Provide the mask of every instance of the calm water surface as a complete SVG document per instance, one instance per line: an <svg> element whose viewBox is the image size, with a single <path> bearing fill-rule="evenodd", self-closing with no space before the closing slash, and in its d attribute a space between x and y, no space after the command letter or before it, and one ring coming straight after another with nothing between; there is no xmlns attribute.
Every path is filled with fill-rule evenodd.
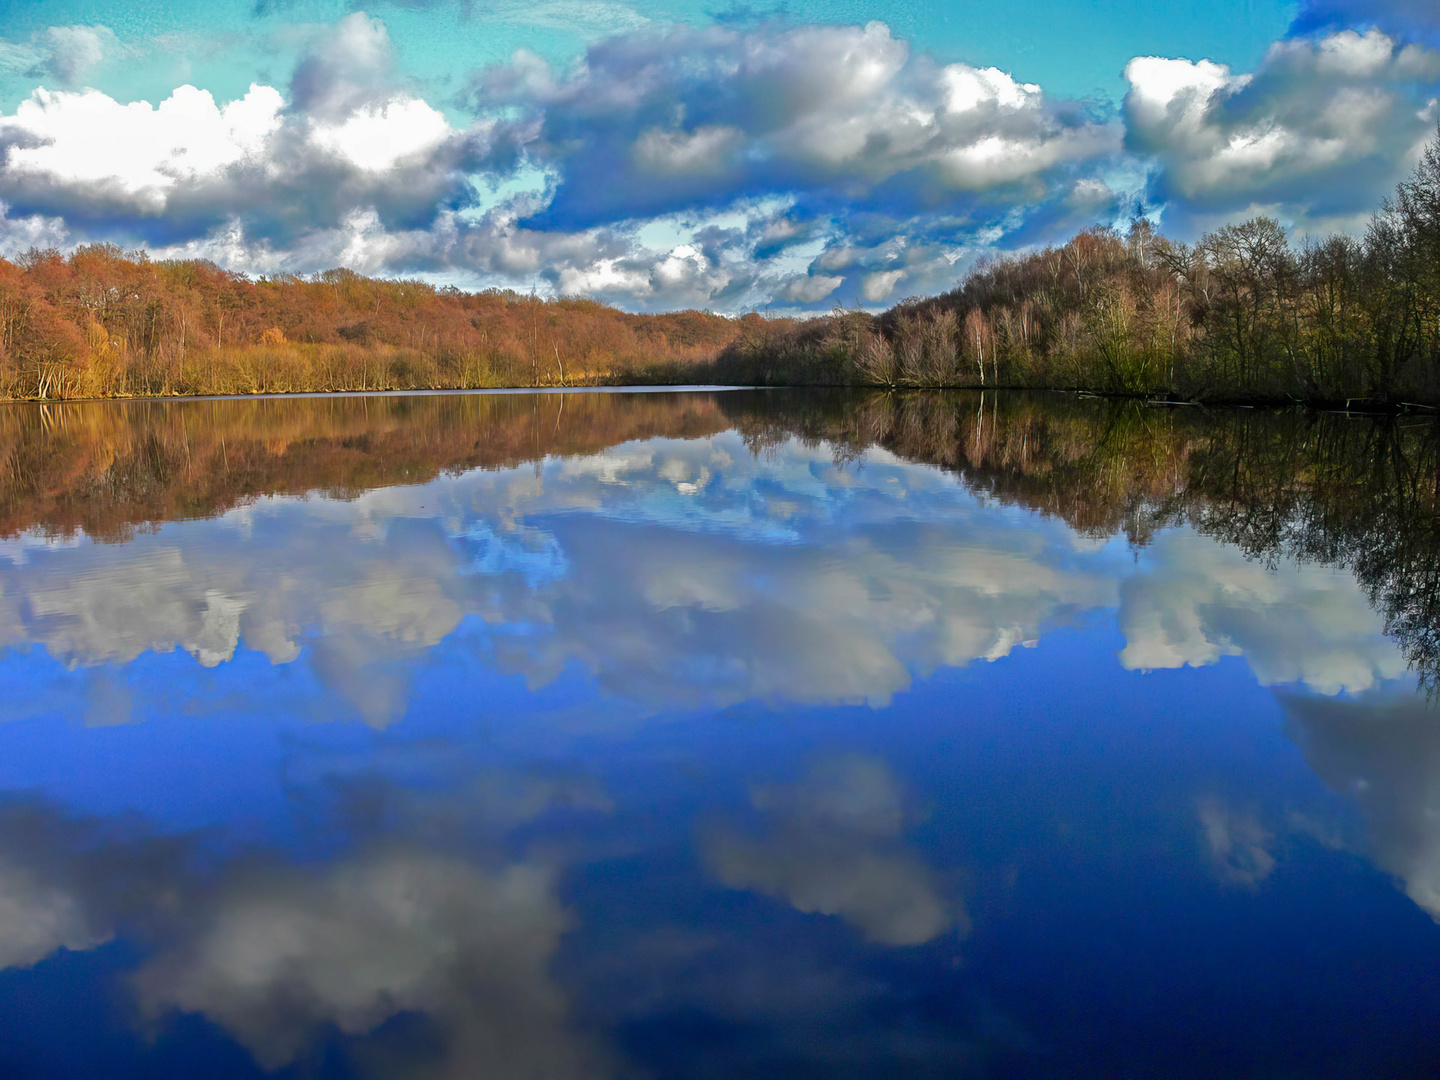
<svg viewBox="0 0 1440 1080"><path fill-rule="evenodd" d="M1440 656L1440 460L1433 423L1242 411L1209 415L1053 397L856 396L742 392L451 396L7 407L0 417L0 1075L19 1077L1409 1077L1440 1074L1440 713L1427 703Z"/></svg>

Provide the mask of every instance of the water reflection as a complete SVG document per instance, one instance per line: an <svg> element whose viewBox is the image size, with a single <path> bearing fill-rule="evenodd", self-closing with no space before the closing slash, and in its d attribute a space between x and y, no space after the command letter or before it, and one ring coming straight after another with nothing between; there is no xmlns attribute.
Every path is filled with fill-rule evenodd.
<svg viewBox="0 0 1440 1080"><path fill-rule="evenodd" d="M704 860L717 878L731 888L748 889L784 900L798 911L839 916L859 929L868 940L891 945L919 945L953 929L968 933L968 919L961 907L943 897L932 872L915 854L896 843L907 823L906 795L883 759L853 755L817 760L798 783L755 787L749 801L767 820L767 836L752 839L725 829L713 833L702 846Z"/></svg>
<svg viewBox="0 0 1440 1080"><path fill-rule="evenodd" d="M1310 764L1332 789L1357 805L1366 820L1368 839L1362 850L1401 882L1407 895L1433 917L1440 921L1440 734L1434 709L1409 696L1388 696L1356 701L1329 701L1289 696L1285 702L1293 733Z"/></svg>
<svg viewBox="0 0 1440 1080"><path fill-rule="evenodd" d="M1440 774L1427 694L1436 670L1437 441L1433 424L1253 411L1206 415L1056 397L736 393L475 395L13 408L0 414L0 791L0 1070L19 1075L214 1075L553 1076L1325 1074L1324 1061L1364 1061L1366 1075L1415 1075L1440 1059L1440 1001L1429 991L1440 952Z"/></svg>

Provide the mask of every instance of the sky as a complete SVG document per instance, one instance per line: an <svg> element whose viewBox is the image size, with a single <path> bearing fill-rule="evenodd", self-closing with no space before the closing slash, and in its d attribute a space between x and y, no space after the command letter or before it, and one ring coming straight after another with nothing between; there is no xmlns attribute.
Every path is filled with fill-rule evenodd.
<svg viewBox="0 0 1440 1080"><path fill-rule="evenodd" d="M391 0L362 7L333 0L225 0L203 5L144 0L122 6L86 0L0 4L0 255L107 240L163 258L203 258L245 274L312 273L337 266L458 286L588 296L632 310L825 311L838 304L873 308L952 287L980 257L1060 242L1082 228L1147 218L1181 240L1258 213L1276 217L1295 234L1358 230L1412 164L1440 121L1440 9L1426 0L1251 0L989 4L806 0L777 6L574 0Z"/></svg>

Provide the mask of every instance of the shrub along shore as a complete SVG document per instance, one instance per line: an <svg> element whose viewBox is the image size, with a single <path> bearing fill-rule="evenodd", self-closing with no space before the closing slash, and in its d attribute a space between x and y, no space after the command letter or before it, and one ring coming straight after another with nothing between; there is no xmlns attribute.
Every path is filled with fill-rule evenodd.
<svg viewBox="0 0 1440 1080"><path fill-rule="evenodd" d="M1191 245L1171 241L1139 221L1123 236L1113 229L1087 229L1062 246L983 262L948 294L906 301L880 314L845 309L813 319L726 318L706 311L634 316L586 299L543 300L510 291L465 292L413 282L366 278L347 270L252 280L200 261L158 261L105 244L82 247L69 256L33 249L13 263L0 260L0 399L42 399L291 392L696 383L791 385L1064 389L1182 401L1346 403L1385 408L1440 405L1440 137L1438 133L1413 171L1372 218L1363 238L1338 235L1293 244L1278 221L1262 217L1218 229Z"/></svg>

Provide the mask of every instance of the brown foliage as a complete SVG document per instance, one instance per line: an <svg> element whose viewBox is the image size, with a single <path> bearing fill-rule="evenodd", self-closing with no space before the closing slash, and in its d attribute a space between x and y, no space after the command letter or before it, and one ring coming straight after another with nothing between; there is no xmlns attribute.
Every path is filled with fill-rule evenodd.
<svg viewBox="0 0 1440 1080"><path fill-rule="evenodd" d="M472 293L410 281L369 279L344 269L306 279L289 276L253 281L204 262L153 262L143 254L100 243L79 248L68 258L53 250L28 252L14 264L0 259L0 398L68 399L110 396L566 385L644 381L696 381L691 372L716 356L741 328L736 321L701 311L634 316L586 299L542 300L507 291Z"/></svg>
<svg viewBox="0 0 1440 1080"><path fill-rule="evenodd" d="M803 326L772 324L731 344L717 363L717 380L768 384L880 385L893 387L1070 388L1140 396L1162 395L1197 400L1440 402L1440 137L1439 132L1412 175L1376 215L1363 242L1339 236L1294 247L1277 221L1263 217L1219 228L1192 246L1167 241L1141 220L1126 237L1111 229L1090 228L1059 247L982 262L955 290L930 299L906 301L879 316L846 310Z"/></svg>
<svg viewBox="0 0 1440 1080"><path fill-rule="evenodd" d="M475 468L509 468L547 456L595 453L617 443L656 436L699 437L725 429L726 423L711 393L657 394L474 394L159 402L84 402L0 406L0 537L32 531L67 537L81 530L98 539L121 541L145 527L172 520L213 516L262 495L319 492L346 498L377 487L426 482L443 473Z"/></svg>

